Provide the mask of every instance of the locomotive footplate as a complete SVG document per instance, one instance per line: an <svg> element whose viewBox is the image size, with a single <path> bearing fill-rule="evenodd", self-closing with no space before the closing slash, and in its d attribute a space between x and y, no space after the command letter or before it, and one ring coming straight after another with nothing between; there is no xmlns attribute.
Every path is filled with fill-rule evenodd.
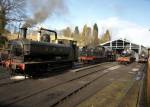
<svg viewBox="0 0 150 107"><path fill-rule="evenodd" d="M56 70L61 69L71 68L73 64L72 62L74 61L70 60L68 61L64 60L62 61L50 61L36 62L32 62L18 63L17 65L13 64L13 68L11 69L16 70L20 70L20 73L23 73L29 75L34 75L42 73L51 72L52 70ZM21 72L20 66L20 65L24 66L21 68L25 67L24 68Z"/></svg>

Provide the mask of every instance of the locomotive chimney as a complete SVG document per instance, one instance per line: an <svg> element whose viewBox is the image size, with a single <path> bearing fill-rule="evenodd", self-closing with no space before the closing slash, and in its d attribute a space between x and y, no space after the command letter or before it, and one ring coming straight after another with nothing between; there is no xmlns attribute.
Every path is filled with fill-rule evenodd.
<svg viewBox="0 0 150 107"><path fill-rule="evenodd" d="M26 38L27 32L27 28L25 27L20 28L21 30L21 38L27 39Z"/></svg>

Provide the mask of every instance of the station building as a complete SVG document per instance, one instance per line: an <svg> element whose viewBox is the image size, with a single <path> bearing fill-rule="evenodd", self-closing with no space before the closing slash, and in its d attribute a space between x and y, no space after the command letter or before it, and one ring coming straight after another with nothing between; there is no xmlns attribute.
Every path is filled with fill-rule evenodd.
<svg viewBox="0 0 150 107"><path fill-rule="evenodd" d="M141 45L133 43L126 39L121 39L120 37L120 39L109 41L102 44L99 44L102 46L106 48L112 49L113 50L117 53L119 54L125 49L130 49L134 51L135 52L137 53L135 54L139 54L143 51L147 53L147 48Z"/></svg>

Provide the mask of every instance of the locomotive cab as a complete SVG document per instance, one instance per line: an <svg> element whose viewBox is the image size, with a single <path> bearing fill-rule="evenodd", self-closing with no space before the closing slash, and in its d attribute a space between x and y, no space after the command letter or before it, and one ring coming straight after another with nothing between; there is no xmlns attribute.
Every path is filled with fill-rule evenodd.
<svg viewBox="0 0 150 107"><path fill-rule="evenodd" d="M46 42L50 42L50 35L48 34L43 34L40 38L41 41Z"/></svg>

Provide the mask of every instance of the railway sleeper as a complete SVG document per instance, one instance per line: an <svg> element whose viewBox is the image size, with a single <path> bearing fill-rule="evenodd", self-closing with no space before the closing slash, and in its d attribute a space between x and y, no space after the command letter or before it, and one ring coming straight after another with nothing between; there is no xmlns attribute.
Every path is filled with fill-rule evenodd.
<svg viewBox="0 0 150 107"><path fill-rule="evenodd" d="M70 93L62 98L58 101L57 101L51 105L49 106L54 107L55 107L60 104L66 101L67 99L81 90L85 88L97 80L102 76L103 76L109 72L105 73L98 77L87 83L75 90ZM96 71L97 72L100 70Z"/></svg>

